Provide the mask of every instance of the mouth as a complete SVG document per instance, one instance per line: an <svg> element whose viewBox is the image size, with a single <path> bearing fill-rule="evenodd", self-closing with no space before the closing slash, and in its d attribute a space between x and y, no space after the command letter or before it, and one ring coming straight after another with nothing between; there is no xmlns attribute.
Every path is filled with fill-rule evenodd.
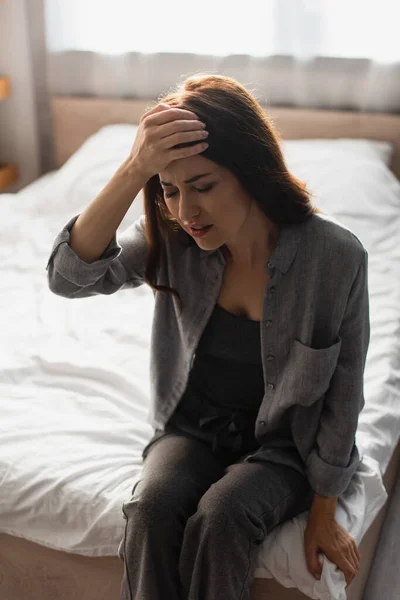
<svg viewBox="0 0 400 600"><path fill-rule="evenodd" d="M196 229L189 227L189 231L192 236L195 237L202 237L206 235L211 229L213 226L213 224L211 224L200 229Z"/></svg>

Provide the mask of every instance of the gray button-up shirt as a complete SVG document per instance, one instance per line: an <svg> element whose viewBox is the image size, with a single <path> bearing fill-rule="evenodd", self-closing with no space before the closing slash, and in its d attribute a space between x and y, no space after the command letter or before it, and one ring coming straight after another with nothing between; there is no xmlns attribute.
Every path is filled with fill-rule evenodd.
<svg viewBox="0 0 400 600"><path fill-rule="evenodd" d="M255 424L255 436L261 445L283 421L290 423L293 440L304 463L305 472L314 491L323 496L338 496L345 491L361 460L355 440L359 414L364 405L363 376L370 335L368 281L368 253L356 235L327 215L314 214L303 223L282 226L276 248L265 265L270 276L264 292L260 330L265 391ZM183 311L179 315L179 304L173 295L153 291L155 302L151 336L150 377L151 395L148 421L153 427L162 429L177 406L185 390L198 343L219 296L226 261L220 249L205 251L182 229L179 235L171 235L166 242L166 251L158 271L157 284L177 288L183 303ZM79 214L68 222L56 237L47 266L48 286L53 293L71 299L114 293L121 289L134 288L143 284L148 249L144 230L145 214L122 232L117 232L99 259L90 264L81 260L69 246L70 231Z"/></svg>

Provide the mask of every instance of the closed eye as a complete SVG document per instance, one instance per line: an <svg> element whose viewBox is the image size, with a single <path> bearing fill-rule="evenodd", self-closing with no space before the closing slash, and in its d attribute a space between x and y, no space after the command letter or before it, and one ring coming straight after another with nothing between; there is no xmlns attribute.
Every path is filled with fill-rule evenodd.
<svg viewBox="0 0 400 600"><path fill-rule="evenodd" d="M210 184L204 188L200 189L195 188L197 192L204 193L210 190L214 187L214 184ZM169 198L175 195L178 192L172 192L174 193L165 194L165 198Z"/></svg>

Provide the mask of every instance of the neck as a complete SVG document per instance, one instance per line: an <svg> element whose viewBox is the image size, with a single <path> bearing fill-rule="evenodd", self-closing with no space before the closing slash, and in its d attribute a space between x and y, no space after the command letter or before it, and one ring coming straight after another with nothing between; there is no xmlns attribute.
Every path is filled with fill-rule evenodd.
<svg viewBox="0 0 400 600"><path fill-rule="evenodd" d="M271 223L269 227L267 241L255 248L250 248L248 253L244 256L243 252L237 254L233 252L225 245L221 248L221 250L227 262L227 265L235 268L239 270L251 271L252 270L256 271L264 268L266 263L276 247L279 237L280 231L280 227Z"/></svg>

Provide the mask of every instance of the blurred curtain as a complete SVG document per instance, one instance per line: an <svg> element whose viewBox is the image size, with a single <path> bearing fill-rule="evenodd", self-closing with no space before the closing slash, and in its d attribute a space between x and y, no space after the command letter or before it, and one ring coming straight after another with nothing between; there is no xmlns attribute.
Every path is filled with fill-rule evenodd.
<svg viewBox="0 0 400 600"><path fill-rule="evenodd" d="M370 1L362 0L286 0L251 0L236 5L228 0L202 0L196 10L188 5L186 0L174 0L173 4L160 0L138 3L127 0L115 0L111 3L100 0L45 0L45 11L49 85L52 94L85 94L101 96L156 98L161 92L175 84L179 78L197 71L209 71L237 77L242 83L256 87L262 101L275 105L387 112L400 112L400 46L398 39L400 4L391 0Z"/></svg>
<svg viewBox="0 0 400 600"><path fill-rule="evenodd" d="M266 0L247 0L245 7L226 0L203 0L197 11L189 7L186 0L176 0L171 4L162 0L155 0L151 3L135 3L130 0L115 0L111 3L99 0L46 0L47 42L50 51L83 50L111 54L134 52L150 53L163 52L223 55L232 54L245 54L261 56L280 54L302 57L323 56L353 58L366 58L389 63L400 59L400 46L398 42L398 27L400 9L393 0L372 1L368 0Z"/></svg>
<svg viewBox="0 0 400 600"><path fill-rule="evenodd" d="M35 138L38 151L35 152L38 169L37 177L55 168L49 92L49 83L47 79L47 52L44 10L44 0L24 0L20 5L20 17L18 37L22 36L18 43L22 46L25 42L28 50L27 54L31 62L26 67L26 73L31 75L25 85L29 87L34 100L33 115L29 114L29 106L25 107L30 119L35 122L36 133ZM22 187L27 183L22 177ZM26 30L26 41L23 35Z"/></svg>
<svg viewBox="0 0 400 600"><path fill-rule="evenodd" d="M48 165L51 133L46 95L79 95L155 99L185 77L196 72L220 73L234 77L254 92L261 104L328 109L400 113L400 45L398 41L400 3L389 0L266 0L250 0L236 5L228 0L203 0L195 9L182 0L154 0L150 3L125 0L25 0L26 9L31 16L29 22L33 61L33 79L38 87L38 127L40 131L43 165Z"/></svg>

